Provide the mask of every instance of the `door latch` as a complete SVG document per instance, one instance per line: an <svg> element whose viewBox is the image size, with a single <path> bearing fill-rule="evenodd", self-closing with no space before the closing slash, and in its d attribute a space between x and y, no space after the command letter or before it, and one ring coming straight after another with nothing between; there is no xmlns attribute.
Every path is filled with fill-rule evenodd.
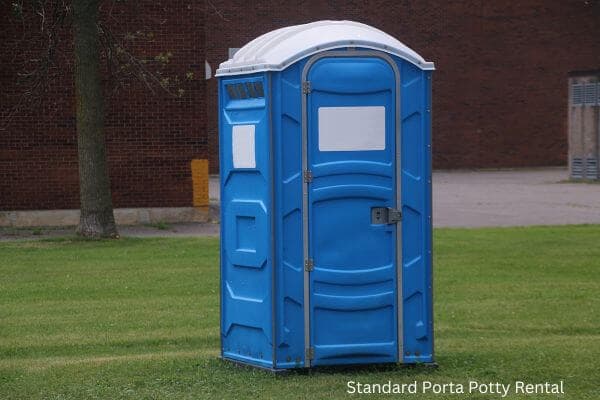
<svg viewBox="0 0 600 400"><path fill-rule="evenodd" d="M397 223L401 221L402 217L401 211L393 208L387 207L371 207L371 224L393 224Z"/></svg>

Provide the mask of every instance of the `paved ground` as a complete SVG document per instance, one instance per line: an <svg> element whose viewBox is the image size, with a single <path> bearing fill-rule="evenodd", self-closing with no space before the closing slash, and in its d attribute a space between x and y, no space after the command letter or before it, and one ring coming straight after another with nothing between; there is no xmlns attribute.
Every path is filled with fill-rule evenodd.
<svg viewBox="0 0 600 400"><path fill-rule="evenodd" d="M548 168L546 169L490 171L438 171L433 174L434 227L468 227L600 223L600 183L566 183L567 173L566 169ZM181 223L138 226L121 226L119 232L124 236L173 236L218 235L219 225L215 223ZM32 229L5 229L0 229L0 240L8 240L33 237L48 237L72 234L73 229L54 229L50 228ZM219 198L218 177L210 177L210 193L211 203L218 204Z"/></svg>
<svg viewBox="0 0 600 400"><path fill-rule="evenodd" d="M121 236L136 237L178 237L201 236L219 236L219 223L192 223L162 224L156 224L125 226L119 226L118 230ZM0 227L0 242L7 241L25 239L34 239L60 237L74 235L75 227L52 227L30 228L6 228Z"/></svg>
<svg viewBox="0 0 600 400"><path fill-rule="evenodd" d="M531 170L435 172L433 178L434 225L457 227L542 225L600 223L600 183L567 183L567 169L548 168Z"/></svg>
<svg viewBox="0 0 600 400"><path fill-rule="evenodd" d="M562 168L543 168L526 170L466 171L436 171L433 175L433 216L434 226L445 227L472 227L568 224L600 223L600 184L584 183L567 183L568 171ZM218 203L219 195L218 179L214 177L211 181L210 192L213 199Z"/></svg>

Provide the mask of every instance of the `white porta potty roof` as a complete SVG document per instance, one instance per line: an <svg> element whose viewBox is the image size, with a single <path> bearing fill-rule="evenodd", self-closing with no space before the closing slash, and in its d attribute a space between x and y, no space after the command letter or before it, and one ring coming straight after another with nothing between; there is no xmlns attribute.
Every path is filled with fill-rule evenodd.
<svg viewBox="0 0 600 400"><path fill-rule="evenodd" d="M393 37L369 25L351 21L319 21L311 23L287 27L272 31L256 38L237 51L232 58L220 64L215 76L237 75L265 71L280 71L297 61L307 56L326 50L348 47L357 47L373 49L393 54L412 63L423 70L434 70L434 63L426 61L417 53Z"/></svg>

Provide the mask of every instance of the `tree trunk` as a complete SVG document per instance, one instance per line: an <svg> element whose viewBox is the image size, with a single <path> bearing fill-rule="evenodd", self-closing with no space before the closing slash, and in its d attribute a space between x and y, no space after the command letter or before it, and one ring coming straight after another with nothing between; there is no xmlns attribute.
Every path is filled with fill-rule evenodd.
<svg viewBox="0 0 600 400"><path fill-rule="evenodd" d="M75 66L76 107L77 121L80 197L80 203L81 215L77 233L83 236L96 238L105 237L118 237L113 211L107 164L104 133L104 114L99 65L99 41L97 24L98 12L98 0L73 0L74 20Z"/></svg>

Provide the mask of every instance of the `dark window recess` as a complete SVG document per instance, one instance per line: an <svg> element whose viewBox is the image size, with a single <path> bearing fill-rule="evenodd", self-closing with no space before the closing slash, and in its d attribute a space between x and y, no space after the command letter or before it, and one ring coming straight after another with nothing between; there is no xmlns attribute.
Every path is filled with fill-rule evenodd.
<svg viewBox="0 0 600 400"><path fill-rule="evenodd" d="M224 86L226 86L226 89L231 100L232 99L238 99L239 97L237 93L237 92L232 84L228 84Z"/></svg>
<svg viewBox="0 0 600 400"><path fill-rule="evenodd" d="M256 94L257 92L257 97L264 97L264 93L263 86L262 82L254 82L254 86L253 84Z"/></svg>
<svg viewBox="0 0 600 400"><path fill-rule="evenodd" d="M255 98L259 97L257 94L256 90L255 90L253 82L246 82L245 84L247 92L251 98Z"/></svg>
<svg viewBox="0 0 600 400"><path fill-rule="evenodd" d="M241 83L237 83L235 86L241 99L247 99L248 97L248 95L244 86L245 85Z"/></svg>
<svg viewBox="0 0 600 400"><path fill-rule="evenodd" d="M244 82L246 83L227 84L225 85L228 95L230 99L235 100L253 98L259 98L264 97L264 92L262 82Z"/></svg>

